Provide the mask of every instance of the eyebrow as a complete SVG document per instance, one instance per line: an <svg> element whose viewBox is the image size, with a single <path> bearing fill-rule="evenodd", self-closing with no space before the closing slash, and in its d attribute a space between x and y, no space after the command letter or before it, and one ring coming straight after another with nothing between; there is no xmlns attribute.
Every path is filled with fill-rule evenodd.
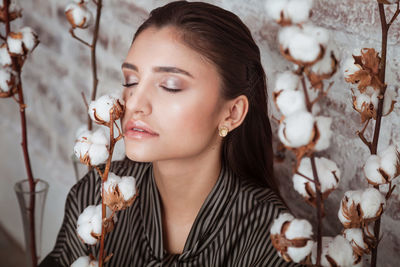
<svg viewBox="0 0 400 267"><path fill-rule="evenodd" d="M165 72L182 74L188 76L192 78L194 78L193 75L186 71L176 67L166 66L156 66L158 67L153 67L153 72ZM137 71L138 71L138 69L136 65L130 63L124 62L121 67L122 69L124 68L131 69Z"/></svg>

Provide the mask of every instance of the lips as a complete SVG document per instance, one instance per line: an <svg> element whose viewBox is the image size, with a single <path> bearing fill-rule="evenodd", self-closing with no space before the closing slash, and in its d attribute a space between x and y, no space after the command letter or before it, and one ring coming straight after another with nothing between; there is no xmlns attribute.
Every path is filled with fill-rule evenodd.
<svg viewBox="0 0 400 267"><path fill-rule="evenodd" d="M153 135L159 135L151 129L147 124L142 121L138 120L129 120L125 126L125 133L130 133L134 132Z"/></svg>

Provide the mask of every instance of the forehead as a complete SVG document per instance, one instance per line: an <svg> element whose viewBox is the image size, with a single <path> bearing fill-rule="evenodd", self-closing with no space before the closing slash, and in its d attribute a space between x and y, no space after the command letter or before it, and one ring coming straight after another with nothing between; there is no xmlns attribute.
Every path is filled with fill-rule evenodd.
<svg viewBox="0 0 400 267"><path fill-rule="evenodd" d="M208 75L213 74L218 76L216 68L214 64L205 58L205 57L182 42L179 32L173 27L167 26L159 29L154 27L147 28L139 34L133 43L129 51L125 61L126 62L134 64L139 67L139 73L141 68L156 66L171 66L180 68L185 70L192 74L195 77L201 77L206 74Z"/></svg>

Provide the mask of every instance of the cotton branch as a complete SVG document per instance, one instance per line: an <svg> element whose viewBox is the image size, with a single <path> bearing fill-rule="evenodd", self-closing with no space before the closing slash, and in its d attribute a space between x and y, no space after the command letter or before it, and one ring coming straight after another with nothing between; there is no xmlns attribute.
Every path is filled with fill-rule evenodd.
<svg viewBox="0 0 400 267"><path fill-rule="evenodd" d="M384 96L386 91L385 78L386 64L387 50L388 32L390 27L395 20L398 16L400 12L399 6L399 2L398 0L395 13L391 19L389 23L387 23L385 12L384 5L378 2L378 6L381 24L382 33L381 50L381 58L379 75L379 79L381 83L385 85L381 90L380 95ZM381 123L383 106L384 97L379 98L377 115L372 145L371 148L371 154L376 154L378 145L379 135ZM378 244L372 249L371 266L376 267L377 259L377 254ZM374 230L375 239L379 239L380 225L381 218L380 217L375 221ZM390 189L388 195L390 196L392 189ZM379 190L379 185L374 187Z"/></svg>

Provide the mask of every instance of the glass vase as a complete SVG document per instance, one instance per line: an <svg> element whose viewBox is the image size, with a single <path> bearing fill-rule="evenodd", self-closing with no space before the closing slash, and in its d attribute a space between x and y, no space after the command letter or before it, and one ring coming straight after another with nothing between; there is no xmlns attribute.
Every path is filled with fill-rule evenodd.
<svg viewBox="0 0 400 267"><path fill-rule="evenodd" d="M30 192L29 180L25 179L16 183L14 189L16 193L22 217L23 226L24 230L25 242L25 248L27 260L30 264L29 266L37 266L41 251L41 244L42 230L43 216L45 204L46 197L48 190L49 186L47 182L40 179L35 179L35 189L33 193ZM33 224L31 221L31 211L30 207L32 199L34 204L34 209ZM32 242L35 242L36 252L36 260L34 260L32 250L33 246ZM32 234L32 229L34 230Z"/></svg>

